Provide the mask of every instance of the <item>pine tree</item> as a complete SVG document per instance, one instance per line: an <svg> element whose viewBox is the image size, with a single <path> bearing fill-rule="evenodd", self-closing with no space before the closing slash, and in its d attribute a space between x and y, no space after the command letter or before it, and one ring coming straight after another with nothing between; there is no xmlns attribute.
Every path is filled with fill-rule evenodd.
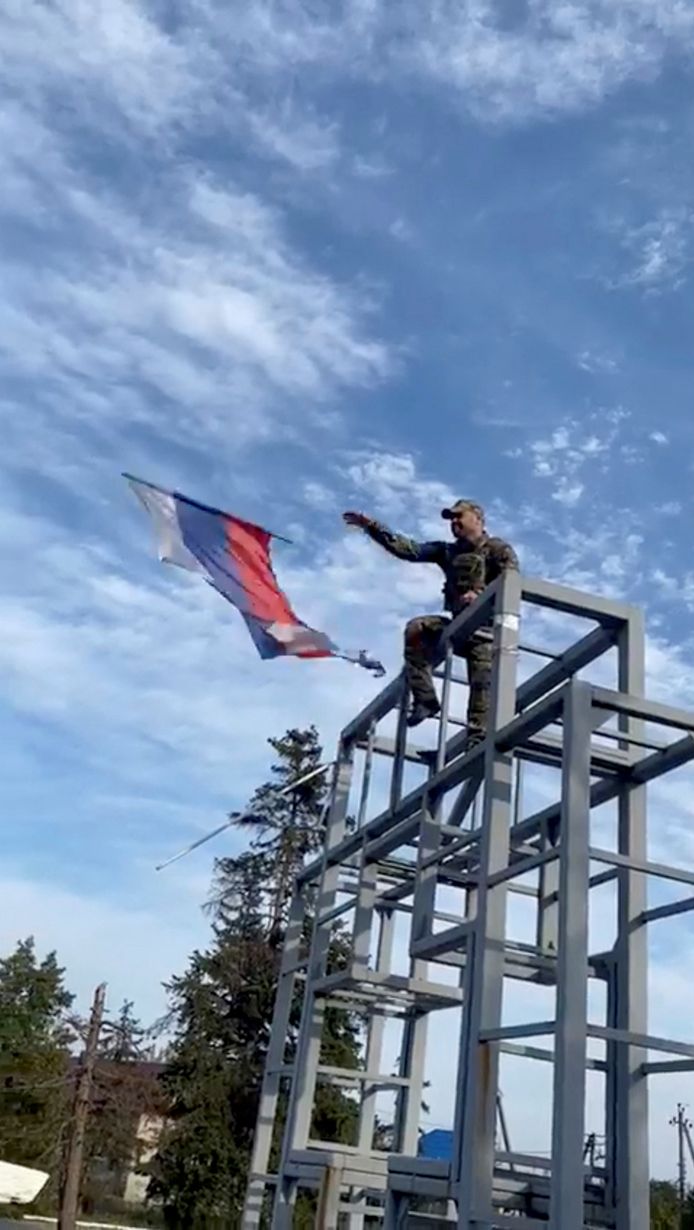
<svg viewBox="0 0 694 1230"><path fill-rule="evenodd" d="M322 844L325 783L317 776L296 792L281 796L278 791L320 765L321 750L315 729L290 731L282 738L268 740L276 756L271 779L255 792L249 811L239 825L252 836L250 848L238 856L217 860L209 909L214 939L208 951L194 953L186 972L169 984L175 1039L165 1078L171 1101L170 1129L154 1164L150 1193L163 1201L168 1225L181 1230L224 1230L240 1223L261 1081L270 1032L283 935L294 878L305 858ZM314 1130L329 1139L349 1139L354 1129L355 1104L330 1085L319 1096ZM323 1062L355 1067L358 1054L358 1023L332 1011L326 1026ZM294 1031L298 1025L299 1003L292 1019Z"/></svg>
<svg viewBox="0 0 694 1230"><path fill-rule="evenodd" d="M101 1059L117 1063L125 1063L131 1061L140 1061L149 1057L149 1033L134 1015L132 1001L125 1000L115 1021L106 1020L102 1026L99 1050L99 1055Z"/></svg>
<svg viewBox="0 0 694 1230"><path fill-rule="evenodd" d="M270 738L268 742L278 758L271 767L272 779L258 788L252 797L249 809L238 818L236 826L252 835L251 846L254 862L248 865L233 858L223 858L216 863L216 887L211 904L215 921L222 924L237 913L237 877L251 868L254 874L261 870L265 873L267 928L271 936L285 924L294 879L306 858L320 847L323 839L323 819L326 791L325 776L313 776L288 794L280 793L321 766L322 752L316 729L312 726L306 730L291 729L281 738Z"/></svg>
<svg viewBox="0 0 694 1230"><path fill-rule="evenodd" d="M73 998L64 985L64 971L58 964L54 952L38 963L33 937L20 942L12 954L0 961L0 1156L3 1160L53 1171L59 1160L62 1133L68 1113L70 1093L68 1080L69 1048L72 1036L65 1016Z"/></svg>

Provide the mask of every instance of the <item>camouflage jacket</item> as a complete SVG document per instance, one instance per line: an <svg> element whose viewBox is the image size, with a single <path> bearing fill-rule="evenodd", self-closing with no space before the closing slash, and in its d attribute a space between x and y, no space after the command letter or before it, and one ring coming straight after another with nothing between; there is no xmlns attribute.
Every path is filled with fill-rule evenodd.
<svg viewBox="0 0 694 1230"><path fill-rule="evenodd" d="M396 558L415 563L435 563L442 569L445 579L443 591L445 609L456 615L462 608L461 596L470 591L480 593L504 571L519 568L518 558L513 548L500 538L485 536L474 546L465 542L451 541L419 542L391 531L379 522L371 520L364 528L366 533Z"/></svg>

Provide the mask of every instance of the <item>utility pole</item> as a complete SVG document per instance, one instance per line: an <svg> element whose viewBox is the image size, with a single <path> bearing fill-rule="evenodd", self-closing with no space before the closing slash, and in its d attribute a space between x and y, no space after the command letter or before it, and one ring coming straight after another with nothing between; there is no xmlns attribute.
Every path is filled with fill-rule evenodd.
<svg viewBox="0 0 694 1230"><path fill-rule="evenodd" d="M684 1106L678 1103L676 1115L669 1122L671 1126L677 1127L678 1133L678 1198L680 1227L683 1223L687 1194L687 1181L686 1168L685 1145L689 1146L691 1152L691 1139L688 1131L692 1126L691 1122L687 1119Z"/></svg>
<svg viewBox="0 0 694 1230"><path fill-rule="evenodd" d="M90 1108L93 1077L96 1055L104 1012L106 984L101 984L95 990L87 1038L78 1076L60 1202L58 1230L74 1230L78 1213L86 1130Z"/></svg>

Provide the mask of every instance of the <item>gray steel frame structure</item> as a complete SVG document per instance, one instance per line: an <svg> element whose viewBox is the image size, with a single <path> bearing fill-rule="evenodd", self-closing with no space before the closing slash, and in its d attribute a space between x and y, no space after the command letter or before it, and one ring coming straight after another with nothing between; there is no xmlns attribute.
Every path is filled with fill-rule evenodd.
<svg viewBox="0 0 694 1230"><path fill-rule="evenodd" d="M694 1070L694 1046L647 1035L647 925L694 908L694 897L648 909L647 880L653 876L693 888L694 871L648 862L646 835L647 783L694 759L694 715L644 700L644 633L641 613L634 608L508 572L451 625L440 646L442 708L434 752L411 747L405 720L407 697L403 677L394 680L341 732L323 853L299 876L288 922L242 1229L292 1227L298 1189L319 1189L318 1225L327 1228L449 1224L468 1230L608 1227L612 1230L649 1230L648 1076L657 1072ZM452 1162L429 1161L417 1155L429 1017L453 1005L461 1016ZM506 1053L553 1066L551 1157L513 1152L506 1131L497 1141L500 1059ZM450 637L478 632L492 623L494 636L490 728L486 743L468 753L451 702L459 677ZM326 1081L359 1094L358 1138L351 1147L311 1137L316 1085ZM367 1024L363 1068L342 1070L322 1063L321 1041L327 1006L361 1014ZM585 633L559 654L524 646L518 635L528 605L569 616ZM509 979L555 989L553 1018L513 1026L504 1022L503 998ZM604 1078L605 1159L598 1167L585 1153L586 1077L593 1070ZM524 816L520 781L527 762L557 768L557 802ZM611 882L616 938L608 951L592 953L589 946L589 907L594 891ZM529 945L507 937L508 900L516 892L534 903L536 940ZM397 1109L389 1152L375 1147L376 1097L383 1089L394 1091ZM374 757L390 760L389 800L382 813L366 820ZM593 811L612 800L615 815L613 849L592 844ZM402 1030L397 1074L382 1071L384 1029L392 1016ZM607 656L617 661L616 690L595 686L579 676ZM407 918L409 974L393 972L394 921ZM330 969L331 941L337 929L351 941L346 967ZM592 979L604 983L603 1020L590 1020L588 991ZM519 662L524 651L546 657L546 665L521 681ZM356 823L348 814L356 757L363 767ZM437 895L443 886L460 894L460 912L442 911ZM298 995L303 998L298 1039L290 1046L290 1013ZM405 765L420 765L422 784L403 794ZM378 724L397 713L395 739L379 737ZM280 1150L277 1174L268 1173L272 1149ZM651 1052L665 1052L676 1058L653 1063ZM457 985L436 971L455 969ZM313 921L310 944L304 941L308 917ZM652 725L666 734L654 741Z"/></svg>

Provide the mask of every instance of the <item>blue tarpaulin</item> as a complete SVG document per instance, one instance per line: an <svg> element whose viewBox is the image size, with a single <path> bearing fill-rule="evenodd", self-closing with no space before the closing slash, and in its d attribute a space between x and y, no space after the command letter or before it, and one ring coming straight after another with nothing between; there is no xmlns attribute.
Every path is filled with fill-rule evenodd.
<svg viewBox="0 0 694 1230"><path fill-rule="evenodd" d="M419 1142L418 1151L419 1156L434 1160L441 1160L450 1161L452 1156L453 1134L451 1130L435 1129L421 1135Z"/></svg>

